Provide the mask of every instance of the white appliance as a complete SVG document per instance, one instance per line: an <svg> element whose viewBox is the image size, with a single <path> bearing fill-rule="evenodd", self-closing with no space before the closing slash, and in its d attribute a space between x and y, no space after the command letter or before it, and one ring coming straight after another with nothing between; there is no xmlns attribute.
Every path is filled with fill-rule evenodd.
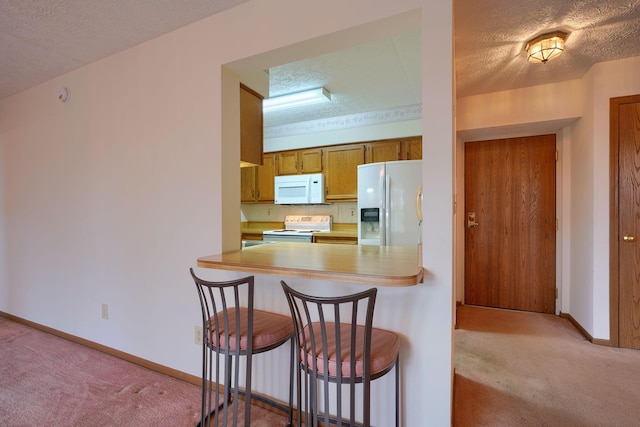
<svg viewBox="0 0 640 427"><path fill-rule="evenodd" d="M331 231L332 217L329 215L286 215L284 221L285 229L263 231L263 241L268 242L280 242L284 241L295 242L304 242L311 243L313 238L313 233L318 233Z"/></svg>
<svg viewBox="0 0 640 427"><path fill-rule="evenodd" d="M409 246L416 247L421 243L422 201L422 160L406 160L358 165L358 243L365 245L398 246Z"/></svg>
<svg viewBox="0 0 640 427"><path fill-rule="evenodd" d="M317 204L324 203L324 176L321 172L316 174L306 174L296 175L276 176L274 182L275 200L275 204Z"/></svg>

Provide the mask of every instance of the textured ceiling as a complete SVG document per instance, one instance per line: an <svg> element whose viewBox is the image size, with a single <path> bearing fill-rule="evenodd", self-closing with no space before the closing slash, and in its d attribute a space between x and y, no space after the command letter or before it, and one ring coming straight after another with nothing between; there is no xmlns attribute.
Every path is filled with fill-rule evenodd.
<svg viewBox="0 0 640 427"><path fill-rule="evenodd" d="M242 0L46 0L0 0L0 99L11 95L95 61L247 1Z"/></svg>
<svg viewBox="0 0 640 427"><path fill-rule="evenodd" d="M596 63L640 55L640 0L518 0L456 0L454 4L455 16L455 44L457 76L457 96L465 96L580 78ZM524 48L527 41L538 35L561 29L569 34L565 51L560 57L545 64L532 64L527 62Z"/></svg>
<svg viewBox="0 0 640 427"><path fill-rule="evenodd" d="M459 97L572 79L582 77L594 63L640 55L640 0L454 0L457 93ZM89 63L242 3L247 0L0 0L0 99L16 93ZM417 104L421 102L421 34L413 31L312 58L271 68L269 74L271 96L324 85L334 94L331 105L267 114L264 125L270 126ZM524 47L527 40L554 29L569 32L564 55L546 64L531 64L526 61Z"/></svg>
<svg viewBox="0 0 640 427"><path fill-rule="evenodd" d="M379 110L392 107L421 104L421 31L413 31L315 57L275 67L269 69L269 96L275 96L323 86L332 93L331 102L316 105L311 108L297 108L265 113L265 127L277 125Z"/></svg>

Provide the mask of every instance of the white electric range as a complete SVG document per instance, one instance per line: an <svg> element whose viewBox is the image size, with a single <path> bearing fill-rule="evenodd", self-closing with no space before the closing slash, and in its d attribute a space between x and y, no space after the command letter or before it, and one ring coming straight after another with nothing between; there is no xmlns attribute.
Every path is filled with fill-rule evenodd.
<svg viewBox="0 0 640 427"><path fill-rule="evenodd" d="M263 231L263 241L272 242L280 242L284 241L293 242L312 242L314 233L328 232L331 231L332 217L329 215L286 215L284 222L285 229Z"/></svg>

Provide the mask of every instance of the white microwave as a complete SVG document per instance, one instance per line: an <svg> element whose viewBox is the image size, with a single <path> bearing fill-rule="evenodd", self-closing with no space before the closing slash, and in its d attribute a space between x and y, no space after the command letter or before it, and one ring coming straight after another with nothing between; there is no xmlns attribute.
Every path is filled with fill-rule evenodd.
<svg viewBox="0 0 640 427"><path fill-rule="evenodd" d="M283 176L276 176L274 189L275 193L275 204L317 204L324 203L324 176L321 172L314 174L291 175Z"/></svg>

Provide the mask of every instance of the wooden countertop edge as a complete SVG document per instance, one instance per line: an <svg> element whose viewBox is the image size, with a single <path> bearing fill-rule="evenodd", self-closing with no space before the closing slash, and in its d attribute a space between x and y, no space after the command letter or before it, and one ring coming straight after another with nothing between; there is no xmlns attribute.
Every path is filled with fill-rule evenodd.
<svg viewBox="0 0 640 427"><path fill-rule="evenodd" d="M420 267L415 275L405 276L371 276L359 274L332 272L294 268L276 267L267 267L263 265L256 265L225 262L219 262L198 258L197 263L198 267L205 268L263 274L279 275L289 277L297 277L355 283L376 286L403 287L414 286L423 281L424 273L424 269Z"/></svg>

